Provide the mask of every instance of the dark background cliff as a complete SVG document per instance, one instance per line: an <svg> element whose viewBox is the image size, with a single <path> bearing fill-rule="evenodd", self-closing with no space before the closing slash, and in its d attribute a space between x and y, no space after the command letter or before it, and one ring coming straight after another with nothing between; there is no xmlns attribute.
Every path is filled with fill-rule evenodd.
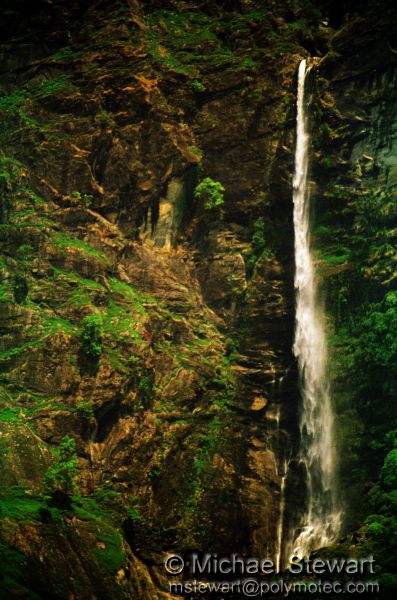
<svg viewBox="0 0 397 600"><path fill-rule="evenodd" d="M361 213L354 195L359 186L394 191L390 170L367 162L377 149L389 146L393 117L396 36L393 5L368 3L250 2L67 2L5 3L1 16L0 133L0 232L2 249L0 323L1 396L0 431L3 597L25 593L26 598L166 598L161 562L164 552L195 550L274 556L276 552L280 483L284 458L296 452L299 402L292 348L294 315L291 181L294 145L296 69L302 56L322 56L313 104L313 172L318 246L337 358L351 353L351 342L360 338L358 311L365 291L371 304L383 301L385 280L367 281L360 244L351 234ZM343 482L354 488L347 495L348 532L359 527L369 510L356 508L368 482L376 482L387 447L379 452L372 471L359 460L370 426L350 385L354 367L343 359L334 377L338 409ZM43 477L64 435L75 438L79 460L78 493L68 510L43 500ZM210 209L194 193L197 183L209 177L225 186L223 205ZM292 469L286 527L300 506L298 473ZM97 317L100 342L97 354L83 342L91 314ZM379 129L376 107L381 105L383 124Z"/></svg>

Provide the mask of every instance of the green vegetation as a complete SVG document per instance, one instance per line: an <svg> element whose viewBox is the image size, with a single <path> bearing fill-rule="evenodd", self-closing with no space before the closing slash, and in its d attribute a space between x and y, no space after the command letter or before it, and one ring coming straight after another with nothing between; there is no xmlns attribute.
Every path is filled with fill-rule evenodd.
<svg viewBox="0 0 397 600"><path fill-rule="evenodd" d="M266 260L272 257L273 253L268 247L265 232L265 221L263 217L259 217L254 224L254 229L251 241L251 251L246 254L245 258L247 275L252 276L255 270L255 266L259 260Z"/></svg>
<svg viewBox="0 0 397 600"><path fill-rule="evenodd" d="M11 157L0 156L0 182L4 188L8 191L12 191L12 183L15 181L20 179L24 171L24 165L19 161Z"/></svg>
<svg viewBox="0 0 397 600"><path fill-rule="evenodd" d="M54 494L54 492L59 491L67 495L72 493L77 487L78 465L78 459L76 451L76 441L71 437L65 434L60 443L59 448L56 452L56 461L50 466L45 474L44 481L45 490L50 494Z"/></svg>
<svg viewBox="0 0 397 600"><path fill-rule="evenodd" d="M355 194L339 185L331 184L328 188L324 199L329 207L324 213L320 226L316 229L317 243L321 250L321 258L329 262L340 263L347 259L352 261L352 267L361 281L361 286L368 289L373 286L363 284L366 279L388 286L397 278L397 251L393 242L395 235L395 224L397 216L397 205L393 198L388 192L380 191L359 190ZM340 259L328 259L327 255L341 257Z"/></svg>
<svg viewBox="0 0 397 600"><path fill-rule="evenodd" d="M72 93L75 89L72 84L68 75L63 74L52 78L46 79L39 84L35 85L28 93L36 100L41 100L50 96L59 94L65 92Z"/></svg>
<svg viewBox="0 0 397 600"><path fill-rule="evenodd" d="M381 470L380 481L383 489L387 492L391 492L397 490L397 446L387 454L385 458L384 463ZM397 433L397 429L396 431L393 433Z"/></svg>
<svg viewBox="0 0 397 600"><path fill-rule="evenodd" d="M397 294L395 290L397 256L393 240L395 236L396 203L388 192L364 189L353 192L339 184L331 184L327 189L322 221L315 231L315 244L319 251L320 263L326 273L328 308L335 320L335 331L331 338L332 366L338 417L338 430L342 444L348 451L342 459L341 477L349 495L352 517L352 527L356 527L358 518L364 523L360 532L359 552L374 555L378 570L377 577L383 585L384 598L394 597L397 583L394 572L397 559L396 476L397 409L395 401L397 390ZM367 501L363 503L363 495L369 487Z"/></svg>
<svg viewBox="0 0 397 600"><path fill-rule="evenodd" d="M191 83L191 87L193 91L200 93L205 91L206 89L205 85L201 82L197 80L193 80Z"/></svg>
<svg viewBox="0 0 397 600"><path fill-rule="evenodd" d="M202 151L196 146L190 146L189 145L188 150L197 156L201 159L203 155Z"/></svg>
<svg viewBox="0 0 397 600"><path fill-rule="evenodd" d="M198 477L208 470L212 458L219 445L219 438L221 434L222 424L218 417L214 417L211 421L206 432L200 435L200 445L194 461L194 467Z"/></svg>
<svg viewBox="0 0 397 600"><path fill-rule="evenodd" d="M153 374L146 374L142 373L141 369L138 369L138 374L139 380L138 387L141 405L141 409L145 409L149 408L150 402L152 398L153 394Z"/></svg>
<svg viewBox="0 0 397 600"><path fill-rule="evenodd" d="M0 96L0 111L9 111L13 112L18 110L25 102L27 97L27 93L21 90L17 90L9 94Z"/></svg>
<svg viewBox="0 0 397 600"><path fill-rule="evenodd" d="M0 225L5 228L11 208L11 199L15 193L16 194L26 172L22 163L12 157L5 156L0 152Z"/></svg>
<svg viewBox="0 0 397 600"><path fill-rule="evenodd" d="M15 89L7 93L0 94L0 111L11 114L15 112L19 116L21 123L24 127L43 130L47 128L37 121L29 112L33 102L40 102L51 96L62 93L71 93L75 91L75 86L71 83L70 78L66 75L58 75L58 76L35 83L30 86Z"/></svg>
<svg viewBox="0 0 397 600"><path fill-rule="evenodd" d="M395 571L397 552L397 519L396 515L397 499L397 448L393 448L386 456L381 472L380 482L371 489L369 496L369 504L374 513L368 516L361 531L363 551L374 555L376 562L377 577L382 585L383 598L394 598L397 590L397 577Z"/></svg>
<svg viewBox="0 0 397 600"><path fill-rule="evenodd" d="M379 443L386 434L390 435L389 429L391 424L397 423L397 408L395 404L395 397L397 389L397 292L388 292L380 303L367 304L361 320L356 322L352 332L354 337L351 343L354 353L353 371L358 393L358 406L364 420L370 426L369 433L371 438L375 437ZM387 445L380 449L384 451Z"/></svg>
<svg viewBox="0 0 397 600"><path fill-rule="evenodd" d="M0 302L7 304L13 300L14 292L13 287L13 283L8 274L5 265L2 269L0 266Z"/></svg>
<svg viewBox="0 0 397 600"><path fill-rule="evenodd" d="M30 266L31 262L35 256L36 254L33 247L29 244L23 244L17 248L15 253L17 258L22 265L26 266Z"/></svg>
<svg viewBox="0 0 397 600"><path fill-rule="evenodd" d="M19 412L19 408L17 407L7 407L9 406L0 409L0 421L2 421L10 423L18 423L20 420Z"/></svg>
<svg viewBox="0 0 397 600"><path fill-rule="evenodd" d="M93 418L94 416L94 403L91 401L87 400L87 401L82 400L76 403L76 410L84 419L89 420Z"/></svg>
<svg viewBox="0 0 397 600"><path fill-rule="evenodd" d="M19 522L37 522L39 518L38 513L39 509L43 507L44 503L42 498L31 493L31 490L18 486L13 487L3 490L0 494L0 520L7 518Z"/></svg>
<svg viewBox="0 0 397 600"><path fill-rule="evenodd" d="M0 361L7 360L31 348L40 346L44 343L45 335L41 337L41 338L26 342L18 346L13 347L7 350L0 352Z"/></svg>
<svg viewBox="0 0 397 600"><path fill-rule="evenodd" d="M137 506L138 502L138 500L135 496L130 499L130 505L127 509L126 518L136 523L140 523L144 521L144 519L139 510Z"/></svg>
<svg viewBox="0 0 397 600"><path fill-rule="evenodd" d="M59 232L58 231L53 241L53 245L61 250L65 248L74 248L79 250L83 253L87 254L96 258L102 262L106 262L106 258L103 252L99 251L89 244L83 240L79 238L75 237Z"/></svg>
<svg viewBox="0 0 397 600"><path fill-rule="evenodd" d="M319 134L321 139L323 143L329 141L327 140L331 139L334 134L332 129L327 122L322 122L319 128Z"/></svg>
<svg viewBox="0 0 397 600"><path fill-rule="evenodd" d="M219 182L207 177L199 183L196 187L194 191L194 196L195 198L204 200L204 208L207 210L212 210L219 207L223 206L224 202L224 196L223 194L225 190L224 186Z"/></svg>
<svg viewBox="0 0 397 600"><path fill-rule="evenodd" d="M226 438L224 432L231 414L231 409L236 393L234 380L231 368L231 358L223 357L223 361L216 365L211 383L207 385L207 395L210 405L208 412L213 415L205 427L200 427L196 441L190 492L184 504L184 510L189 514L197 513L197 509L205 511L205 494L211 491L212 483L217 473L217 469L212 462L215 454L224 455L226 447Z"/></svg>
<svg viewBox="0 0 397 600"><path fill-rule="evenodd" d="M321 166L326 169L332 169L336 167L337 165L334 159L330 156L326 156L322 158L320 162Z"/></svg>
<svg viewBox="0 0 397 600"><path fill-rule="evenodd" d="M10 589L14 587L19 590L21 590L21 581L23 581L26 573L26 566L27 562L25 556L15 548L9 544L0 543L0 561L2 566L1 579Z"/></svg>
<svg viewBox="0 0 397 600"><path fill-rule="evenodd" d="M115 297L119 297L122 301L134 303L138 312L142 314L145 312L144 305L147 302L152 304L157 303L155 298L146 293L139 291L129 284L121 281L115 278L110 278L108 282L109 288L112 293Z"/></svg>
<svg viewBox="0 0 397 600"><path fill-rule="evenodd" d="M92 279L85 278L76 273L63 270L52 267L53 275L46 280L45 284L41 283L40 288L44 288L46 292L54 294L54 290L61 289L64 301L60 306L74 306L77 308L93 304L94 298L101 298L106 292L105 287Z"/></svg>
<svg viewBox="0 0 397 600"><path fill-rule="evenodd" d="M126 564L126 556L123 548L120 530L122 519L127 517L128 511L132 510L136 520L141 520L134 498L129 504L123 500L120 494L111 490L99 489L92 497L86 498L76 495L69 497L70 504L66 507L68 517L72 516L88 523L98 543L85 558L89 560L98 561L113 575ZM65 511L45 503L44 498L33 494L31 490L22 487L14 486L0 491L0 522L4 519L21 524L33 523L39 527L43 527L43 514L52 524L55 520L61 530L66 524L64 520ZM56 470L49 478L51 493L56 489L70 493L74 487L75 467L74 461L75 449L66 435L61 444L57 462L53 465ZM21 584L24 580L23 574L26 570L29 558L8 544L0 543L0 558L2 566L1 579L9 585L18 582L17 588L21 590Z"/></svg>
<svg viewBox="0 0 397 600"><path fill-rule="evenodd" d="M34 326L29 329L30 339L26 340L20 345L6 350L0 353L0 359L6 360L32 348L42 346L47 337L58 332L63 332L71 337L80 336L81 347L86 356L96 361L103 353L115 368L123 370L129 368L134 357L115 347L115 343L122 344L140 344L143 340L137 329L138 317L146 315L146 304L156 308L160 306L154 298L147 294L139 292L130 285L115 278L106 279L102 276L103 284L93 279L84 278L77 273L51 267L52 274L44 280L37 281L29 279L28 274L20 277L17 301L24 303L34 313ZM14 280L7 277L0 285L0 302L13 302ZM52 304L55 314L45 306L31 300L37 293L52 298ZM80 316L82 308L91 310L92 314L82 320ZM68 314L70 321L58 315Z"/></svg>
<svg viewBox="0 0 397 600"><path fill-rule="evenodd" d="M152 57L160 64L170 70L185 75L194 75L196 69L195 62L207 62L222 63L228 54L232 59L233 54L219 44L216 35L210 31L211 20L203 14L198 13L182 13L170 10L158 10L146 16L149 25L148 38ZM204 43L207 47L210 42L212 53L207 57L200 50ZM161 23L165 23L165 28L161 27Z"/></svg>
<svg viewBox="0 0 397 600"><path fill-rule="evenodd" d="M93 550L93 552L100 560L108 571L113 574L115 573L125 565L126 561L126 556L122 546L122 537L120 532L112 526L100 524L96 531L98 542L100 543L100 547Z"/></svg>
<svg viewBox="0 0 397 600"><path fill-rule="evenodd" d="M61 62L80 57L83 55L83 51L78 51L66 46L57 52L49 56L47 60L54 62Z"/></svg>
<svg viewBox="0 0 397 600"><path fill-rule="evenodd" d="M92 205L93 199L93 195L89 194L82 194L78 191L74 191L71 195L77 200L82 202L85 206L87 208L88 208Z"/></svg>
<svg viewBox="0 0 397 600"><path fill-rule="evenodd" d="M110 573L114 574L126 564L126 555L123 548L122 537L120 530L122 520L126 518L131 507L118 492L107 489L99 488L92 497L86 498L79 496L74 496L72 508L74 512L79 518L90 522L98 541L97 546L93 550L93 556L99 560ZM133 498L131 504L135 504Z"/></svg>
<svg viewBox="0 0 397 600"><path fill-rule="evenodd" d="M208 15L199 11L181 11L159 9L148 12L146 19L150 29L146 32L152 59L165 69L192 79L191 86L195 92L204 92L205 86L199 78L201 73L210 72L220 67L227 71L236 72L256 68L264 48L252 48L248 57L243 43L240 48L239 40L251 34L250 24L259 24L268 20L268 15L266 10L251 11L244 14L236 12L225 12L222 18L215 19ZM272 48L268 52L280 53L292 48L291 42L285 42L280 35L275 40L268 38ZM234 39L233 47L225 42L225 37L232 34Z"/></svg>
<svg viewBox="0 0 397 600"><path fill-rule="evenodd" d="M18 423L25 421L29 422L29 419L38 411L42 409L52 409L72 410L68 406L63 404L61 398L50 397L24 386L19 385L17 383L8 385L2 384L0 387L0 420Z"/></svg>
<svg viewBox="0 0 397 600"><path fill-rule="evenodd" d="M264 250L266 246L265 233L265 222L263 217L259 217L255 222L254 227L254 231L251 242L253 252L256 256L260 256Z"/></svg>
<svg viewBox="0 0 397 600"><path fill-rule="evenodd" d="M5 456L9 453L10 449L8 445L6 440L2 439L0 439L0 458ZM1 511L0 513L1 515Z"/></svg>
<svg viewBox="0 0 397 600"><path fill-rule="evenodd" d="M56 77L44 80L40 83L35 85L30 88L24 88L15 90L7 95L0 95L0 111L8 111L13 112L17 111L30 99L37 100L41 100L49 96L57 94L67 91L70 92L74 90L74 86L72 85L68 76L66 75L60 75Z"/></svg>
<svg viewBox="0 0 397 600"><path fill-rule="evenodd" d="M185 510L189 513L195 511L209 485L211 480L215 473L212 461L215 453L220 452L224 442L223 431L224 424L217 415L210 422L205 431L200 434L197 448L193 463L193 476L191 484L191 492L185 503Z"/></svg>
<svg viewBox="0 0 397 600"><path fill-rule="evenodd" d="M103 339L104 333L102 317L98 314L93 314L83 318L80 337L81 339L81 349L86 355L96 360L98 360L102 353L103 347Z"/></svg>
<svg viewBox="0 0 397 600"><path fill-rule="evenodd" d="M11 89L6 92L0 91L0 111L2 114L2 126L1 124L3 142L5 142L17 125L19 130L29 132L29 135L34 134L45 135L48 140L57 138L54 132L55 121L41 122L33 115L34 107L48 98L63 93L72 94L76 89L67 75L63 74L52 78L44 80L39 83L33 83L20 88ZM9 142L14 143L13 138Z"/></svg>
<svg viewBox="0 0 397 600"><path fill-rule="evenodd" d="M116 123L113 113L110 112L105 110L101 110L96 114L95 118L95 122L99 127L103 129L115 127Z"/></svg>

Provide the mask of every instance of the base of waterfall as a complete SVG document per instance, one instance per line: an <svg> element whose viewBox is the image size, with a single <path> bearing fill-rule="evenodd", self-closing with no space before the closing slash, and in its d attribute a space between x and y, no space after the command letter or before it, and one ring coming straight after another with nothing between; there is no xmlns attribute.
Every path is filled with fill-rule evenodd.
<svg viewBox="0 0 397 600"><path fill-rule="evenodd" d="M302 559L310 554L314 550L328 546L337 541L339 530L340 532L342 513L336 513L328 515L326 519L317 519L309 520L295 539L293 545L292 556Z"/></svg>

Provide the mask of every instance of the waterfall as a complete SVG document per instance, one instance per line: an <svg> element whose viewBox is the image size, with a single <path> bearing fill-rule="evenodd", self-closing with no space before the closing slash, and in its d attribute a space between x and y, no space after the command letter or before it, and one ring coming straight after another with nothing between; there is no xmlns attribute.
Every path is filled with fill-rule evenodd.
<svg viewBox="0 0 397 600"><path fill-rule="evenodd" d="M277 527L277 545L276 558L275 563L276 573L280 572L282 565L283 534L284 528L285 500L286 483L288 474L288 462L286 459L283 464L283 468L281 477L280 492L279 517Z"/></svg>
<svg viewBox="0 0 397 600"><path fill-rule="evenodd" d="M336 463L334 453L333 430L333 416L327 372L327 349L323 311L318 299L318 291L316 277L310 245L310 196L308 188L309 131L307 108L308 104L305 89L305 82L308 71L304 60L300 63L298 77L297 120L295 167L293 186L295 248L296 270L295 274L296 308L295 337L293 350L298 362L302 403L302 412L300 420L300 447L299 462L305 475L306 501L305 512L297 529L293 534L289 550L296 556L303 557L315 549L332 543L336 538L340 525L340 514L337 509L336 496Z"/></svg>

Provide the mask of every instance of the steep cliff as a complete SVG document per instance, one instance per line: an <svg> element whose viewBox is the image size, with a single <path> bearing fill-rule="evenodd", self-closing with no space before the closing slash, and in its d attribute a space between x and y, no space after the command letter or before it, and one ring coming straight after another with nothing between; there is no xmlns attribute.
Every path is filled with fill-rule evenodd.
<svg viewBox="0 0 397 600"><path fill-rule="evenodd" d="M292 195L296 70L302 56L321 56L313 102L314 179L318 227L316 238L326 282L330 329L344 325L360 302L363 288L378 302L388 273L371 287L373 256L368 254L365 272L358 271L362 248L350 233L359 222L351 197L359 188L361 198L376 186L393 194L396 181L393 142L396 48L392 12L345 16L348 7L326 6L322 13L309 2L237 1L126 1L7 3L0 19L2 36L0 86L0 234L1 238L0 337L1 382L0 439L1 597L56 599L169 598L162 560L166 552L193 550L275 557L277 553L281 482L285 457L296 456L299 396L292 347L294 323ZM353 454L362 452L366 424L348 383L350 371L340 357L350 353L341 327L334 336L341 365L335 376L342 446L349 449L349 465L341 464L346 482ZM75 440L78 459L77 486L69 499L75 478L71 463L60 494L51 489L50 465L64 466L60 452L66 436ZM299 473L292 462L285 527L303 500L299 495ZM357 457L356 491L347 498L353 513L368 476Z"/></svg>
<svg viewBox="0 0 397 600"><path fill-rule="evenodd" d="M281 458L293 450L297 400L291 351L293 327L291 194L290 187L293 151L295 70L306 45L324 44L316 11L295 4L204 2L200 9L185 2L42 3L37 9L12 4L2 17L1 132L1 190L2 282L1 325L2 405L0 419L3 446L2 475L3 560L7 566L3 583L9 594L24 587L42 598L163 597L156 567L168 549L276 554ZM44 504L42 480L65 434L75 439L79 461L78 492L71 507ZM204 185L201 195L193 192L200 182L220 182L225 189L217 206L212 206Z"/></svg>

